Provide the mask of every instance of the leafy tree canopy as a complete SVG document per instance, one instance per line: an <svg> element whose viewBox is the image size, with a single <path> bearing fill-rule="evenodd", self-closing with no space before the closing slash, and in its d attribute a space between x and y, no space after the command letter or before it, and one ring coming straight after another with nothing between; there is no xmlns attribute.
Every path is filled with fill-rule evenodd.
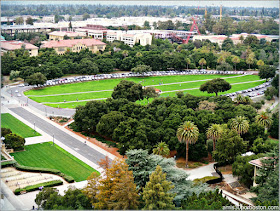
<svg viewBox="0 0 280 211"><path fill-rule="evenodd" d="M223 79L218 78L216 79L215 79L208 81L200 86L200 91L207 91L209 93L215 93L217 97L218 96L218 92L223 92L231 89L231 85Z"/></svg>

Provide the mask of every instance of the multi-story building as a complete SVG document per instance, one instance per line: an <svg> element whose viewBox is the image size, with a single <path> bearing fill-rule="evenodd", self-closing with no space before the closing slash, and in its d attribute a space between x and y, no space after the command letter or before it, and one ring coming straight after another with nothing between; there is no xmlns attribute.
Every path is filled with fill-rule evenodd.
<svg viewBox="0 0 280 211"><path fill-rule="evenodd" d="M107 29L100 25L87 24L85 27L82 27L75 30L76 32L80 32L83 33L88 36L92 37L94 39L103 40L103 38L106 38L106 33L108 29Z"/></svg>
<svg viewBox="0 0 280 211"><path fill-rule="evenodd" d="M1 54L6 53L4 52L14 51L14 50L23 48L29 52L30 56L37 56L38 54L38 47L37 47L32 44L20 41L1 41Z"/></svg>
<svg viewBox="0 0 280 211"><path fill-rule="evenodd" d="M243 37L243 39L247 39L245 38L250 35L256 36L258 40L263 39L270 42L274 40L279 39L279 36L266 35L256 34L252 34L242 33L240 34L234 34L229 37L233 42L235 44L241 43L242 41L241 37ZM213 43L218 43L219 46L221 46L224 41L227 37L226 35L194 35L193 37L193 41L198 40L204 41L208 39L209 40Z"/></svg>
<svg viewBox="0 0 280 211"><path fill-rule="evenodd" d="M106 39L108 42L112 42L116 40L120 40L121 34L121 32L117 31L107 31L106 38Z"/></svg>
<svg viewBox="0 0 280 211"><path fill-rule="evenodd" d="M75 37L79 37L83 39L84 38L86 37L85 33L76 32L68 31L55 31L48 33L49 37L49 40L64 40L65 35L66 36L70 38L70 39L74 39Z"/></svg>
<svg viewBox="0 0 280 211"><path fill-rule="evenodd" d="M51 41L47 41L40 47L43 48L53 48L59 55L63 54L67 51L75 52L79 52L83 49L88 49L94 53L98 52L99 51L104 51L106 46L107 45L99 40L93 39L75 39L73 40L65 40Z"/></svg>

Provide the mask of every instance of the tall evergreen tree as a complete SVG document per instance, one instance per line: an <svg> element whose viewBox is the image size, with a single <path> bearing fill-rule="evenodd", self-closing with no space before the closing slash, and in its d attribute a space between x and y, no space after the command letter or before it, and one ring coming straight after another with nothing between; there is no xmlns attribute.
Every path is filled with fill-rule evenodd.
<svg viewBox="0 0 280 211"><path fill-rule="evenodd" d="M166 178L166 174L162 172L161 166L157 166L155 171L150 175L150 179L147 183L143 191L143 198L145 202L145 206L144 209L149 210L169 210L167 209L171 210L175 208L175 206L173 203L173 199L175 195L171 193L167 193L174 188L171 182L167 181Z"/></svg>

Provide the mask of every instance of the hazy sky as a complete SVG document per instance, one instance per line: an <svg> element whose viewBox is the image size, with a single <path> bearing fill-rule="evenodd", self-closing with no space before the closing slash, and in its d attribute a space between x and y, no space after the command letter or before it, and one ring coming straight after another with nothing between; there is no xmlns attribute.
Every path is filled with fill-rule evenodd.
<svg viewBox="0 0 280 211"><path fill-rule="evenodd" d="M222 5L226 7L263 7L270 8L272 7L279 8L279 1L266 0L250 1L244 1L240 0L230 1L225 0L219 1L204 1L206 0L198 1L200 0L192 1L177 0L165 1L156 0L150 1L128 1L124 0L118 1L120 0L104 1L94 1L96 0L88 1L43 1L24 1L26 0L18 1L12 1L2 0L2 4L10 3L33 4L95 4L118 5L155 5L170 6L174 5L183 6L218 6Z"/></svg>

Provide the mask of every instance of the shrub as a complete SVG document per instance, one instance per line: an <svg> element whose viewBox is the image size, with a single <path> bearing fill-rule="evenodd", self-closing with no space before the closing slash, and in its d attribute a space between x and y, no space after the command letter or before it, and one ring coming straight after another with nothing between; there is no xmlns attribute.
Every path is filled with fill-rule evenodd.
<svg viewBox="0 0 280 211"><path fill-rule="evenodd" d="M1 168L9 167L14 165L16 162L17 161L13 160L11 161L7 161L1 162Z"/></svg>
<svg viewBox="0 0 280 211"><path fill-rule="evenodd" d="M13 132L8 128L1 128L1 136L4 137L8 134L11 134Z"/></svg>
<svg viewBox="0 0 280 211"><path fill-rule="evenodd" d="M16 134L14 134L10 133L11 134L7 134L5 137L4 143L5 143L7 148L11 148L15 150L16 151L22 150L24 149L25 139L22 137Z"/></svg>
<svg viewBox="0 0 280 211"><path fill-rule="evenodd" d="M30 192L40 189L38 188L42 186L45 187L51 187L61 185L64 183L60 180L52 180L54 181L44 182L46 183L41 183L33 185L27 186L23 188L18 188L14 191L15 195L19 195L22 191Z"/></svg>
<svg viewBox="0 0 280 211"><path fill-rule="evenodd" d="M16 162L14 165L14 166L16 169L25 171L34 172L49 173L57 175L63 177L66 181L70 183L74 182L74 181L73 177L66 175L58 170L57 169L53 169L45 168L35 167L23 166L19 164Z"/></svg>
<svg viewBox="0 0 280 211"><path fill-rule="evenodd" d="M202 178L196 179L193 180L194 184L203 183L205 183L210 180L217 179L220 177L212 176L207 176Z"/></svg>

